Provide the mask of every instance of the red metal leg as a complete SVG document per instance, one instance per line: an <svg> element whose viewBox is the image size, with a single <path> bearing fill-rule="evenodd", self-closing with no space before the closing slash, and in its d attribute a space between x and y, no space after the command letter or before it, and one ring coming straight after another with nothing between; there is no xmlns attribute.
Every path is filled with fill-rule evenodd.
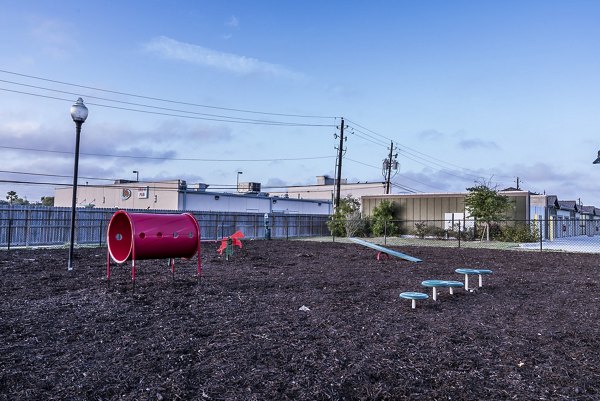
<svg viewBox="0 0 600 401"><path fill-rule="evenodd" d="M107 273L106 271L107 277L107 281L110 281L110 254L108 250L107 251Z"/></svg>

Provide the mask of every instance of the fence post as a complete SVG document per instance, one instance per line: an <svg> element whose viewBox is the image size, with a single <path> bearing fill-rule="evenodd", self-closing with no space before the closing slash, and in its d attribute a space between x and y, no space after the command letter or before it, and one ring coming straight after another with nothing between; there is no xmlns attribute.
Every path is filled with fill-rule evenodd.
<svg viewBox="0 0 600 401"><path fill-rule="evenodd" d="M542 227L543 229L542 222L542 218L540 218L539 221L539 234L540 248L540 252L544 251L543 250L543 237L542 232L543 234Z"/></svg>
<svg viewBox="0 0 600 401"><path fill-rule="evenodd" d="M10 218L8 223L8 227L7 244L7 250L10 250L12 235L12 224L13 220L14 219Z"/></svg>
<svg viewBox="0 0 600 401"><path fill-rule="evenodd" d="M101 217L100 221L99 238L99 247L103 246L102 245L102 234L103 224L103 220Z"/></svg>
<svg viewBox="0 0 600 401"><path fill-rule="evenodd" d="M29 237L30 225L29 221L30 215L29 210L28 208L25 212L25 226L24 228L25 244L26 249L29 245Z"/></svg>
<svg viewBox="0 0 600 401"><path fill-rule="evenodd" d="M384 220L384 245L387 245L387 220L388 219Z"/></svg>
<svg viewBox="0 0 600 401"><path fill-rule="evenodd" d="M458 225L458 247L460 250L461 244L461 223L459 220Z"/></svg>
<svg viewBox="0 0 600 401"><path fill-rule="evenodd" d="M286 215L285 217L286 227L286 241L289 240L289 216Z"/></svg>

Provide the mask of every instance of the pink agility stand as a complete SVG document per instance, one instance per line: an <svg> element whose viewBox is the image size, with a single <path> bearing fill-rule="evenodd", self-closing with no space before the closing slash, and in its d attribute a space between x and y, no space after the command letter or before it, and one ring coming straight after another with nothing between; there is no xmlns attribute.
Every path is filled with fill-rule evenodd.
<svg viewBox="0 0 600 401"><path fill-rule="evenodd" d="M190 213L176 214L162 214L130 213L120 210L113 215L109 224L107 234L108 251L107 256L107 281L110 282L110 257L117 263L123 263L130 259L132 260L132 279L134 286L136 271L135 266L136 260L169 258L172 273L174 274L174 257L189 258L198 253L198 260L197 275L201 277L200 242L200 231L198 223Z"/></svg>

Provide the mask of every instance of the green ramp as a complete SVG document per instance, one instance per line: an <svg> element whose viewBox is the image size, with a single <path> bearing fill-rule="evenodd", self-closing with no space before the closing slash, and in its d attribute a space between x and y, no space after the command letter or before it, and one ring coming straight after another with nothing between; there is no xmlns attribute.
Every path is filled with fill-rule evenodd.
<svg viewBox="0 0 600 401"><path fill-rule="evenodd" d="M378 245L356 238L351 237L348 239L356 243L387 254L407 260L413 262L422 262L422 260L403 253L392 250L379 245Z"/></svg>

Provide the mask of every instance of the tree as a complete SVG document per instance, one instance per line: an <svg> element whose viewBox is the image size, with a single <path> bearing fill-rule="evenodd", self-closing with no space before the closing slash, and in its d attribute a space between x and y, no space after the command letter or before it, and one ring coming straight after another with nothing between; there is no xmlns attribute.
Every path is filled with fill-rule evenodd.
<svg viewBox="0 0 600 401"><path fill-rule="evenodd" d="M16 191L8 191L6 197L6 198L10 204L17 205L26 205L30 203L25 199L21 198L17 195Z"/></svg>
<svg viewBox="0 0 600 401"><path fill-rule="evenodd" d="M394 216L395 206L394 202L388 200L384 200L373 209L372 222L371 228L374 236L388 235L392 236L397 234L398 230L396 225L392 223Z"/></svg>
<svg viewBox="0 0 600 401"><path fill-rule="evenodd" d="M45 197L41 197L41 202L43 206L54 206L54 197L46 196Z"/></svg>
<svg viewBox="0 0 600 401"><path fill-rule="evenodd" d="M337 236L348 236L348 231L345 227L349 221L353 227L357 217L356 216L360 209L360 202L349 195L348 196L340 200L340 204L328 221L327 225L332 235ZM353 229L349 231L355 231Z"/></svg>
<svg viewBox="0 0 600 401"><path fill-rule="evenodd" d="M16 192L14 191L8 191L6 197L6 198L10 204L15 203L15 202L18 198L18 196Z"/></svg>
<svg viewBox="0 0 600 401"><path fill-rule="evenodd" d="M475 187L467 188L469 192L465 198L465 206L472 217L484 223L487 242L490 238L490 224L501 220L505 217L505 213L512 207L507 196L499 194L496 189L490 188L488 183L479 183Z"/></svg>

